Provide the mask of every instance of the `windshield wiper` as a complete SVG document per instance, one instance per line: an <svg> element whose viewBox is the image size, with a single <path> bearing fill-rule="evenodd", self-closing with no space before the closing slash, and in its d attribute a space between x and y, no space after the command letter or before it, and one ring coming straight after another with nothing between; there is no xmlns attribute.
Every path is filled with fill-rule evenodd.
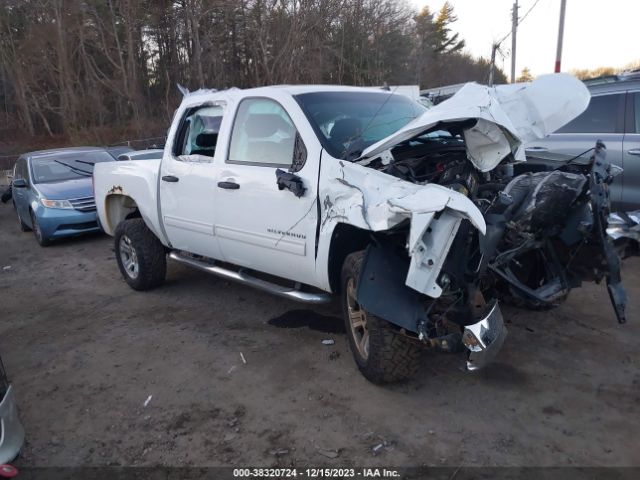
<svg viewBox="0 0 640 480"><path fill-rule="evenodd" d="M77 163L87 164L88 165L95 166L96 162L87 161L81 160L73 160Z"/></svg>
<svg viewBox="0 0 640 480"><path fill-rule="evenodd" d="M55 160L53 161L57 163L65 166L69 168L74 173L81 175L88 176L92 176L92 172L86 171L68 164L59 160Z"/></svg>

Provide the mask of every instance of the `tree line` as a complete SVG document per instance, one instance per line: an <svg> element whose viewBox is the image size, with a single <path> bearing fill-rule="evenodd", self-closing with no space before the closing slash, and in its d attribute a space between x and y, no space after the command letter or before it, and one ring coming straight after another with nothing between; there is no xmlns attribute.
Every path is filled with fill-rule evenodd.
<svg viewBox="0 0 640 480"><path fill-rule="evenodd" d="M321 83L363 85L419 84L423 88L474 80L486 83L489 70L488 62L463 53L464 41L451 29L457 18L449 2L435 13L426 8L417 13L402 0L4 0L0 12L0 94L2 122L29 135L46 135L76 138L86 132L129 131L139 135L164 130L181 97L175 85L181 84L190 89L205 88L249 87L285 83ZM507 81L502 72L498 72L497 83Z"/></svg>

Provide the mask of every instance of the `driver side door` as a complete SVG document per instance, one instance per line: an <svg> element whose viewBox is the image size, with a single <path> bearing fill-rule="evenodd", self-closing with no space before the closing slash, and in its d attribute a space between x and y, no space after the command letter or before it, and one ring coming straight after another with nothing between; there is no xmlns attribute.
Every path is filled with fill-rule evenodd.
<svg viewBox="0 0 640 480"><path fill-rule="evenodd" d="M318 220L317 193L320 146L302 112L292 99L282 99L282 103L270 98L256 97L241 100L236 111L228 151L217 172L216 182L218 211L216 215L215 231L225 260L241 266L307 284L315 284L315 251ZM301 196L296 196L291 190L278 188L276 172L279 168L296 176L305 189Z"/></svg>

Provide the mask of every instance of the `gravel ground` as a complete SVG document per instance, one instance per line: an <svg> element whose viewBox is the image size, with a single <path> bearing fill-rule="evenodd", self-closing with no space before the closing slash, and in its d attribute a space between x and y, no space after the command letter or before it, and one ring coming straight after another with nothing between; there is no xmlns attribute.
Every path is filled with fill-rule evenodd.
<svg viewBox="0 0 640 480"><path fill-rule="evenodd" d="M328 466L363 465L538 465L640 466L640 278L638 258L626 262L624 273L630 299L627 325L617 325L604 286L590 284L573 292L565 305L545 313L504 308L510 334L496 363L482 372L465 373L463 355L429 354L418 377L406 385L382 388L369 383L358 373L347 346L338 305L311 309L171 263L165 286L146 294L131 290L119 276L110 238L99 235L61 242L45 249L38 246L31 234L19 232L12 207L0 204L0 350L16 390L27 442L17 466L140 465ZM335 345L322 345L322 339L335 339ZM374 457L371 447L384 444Z"/></svg>

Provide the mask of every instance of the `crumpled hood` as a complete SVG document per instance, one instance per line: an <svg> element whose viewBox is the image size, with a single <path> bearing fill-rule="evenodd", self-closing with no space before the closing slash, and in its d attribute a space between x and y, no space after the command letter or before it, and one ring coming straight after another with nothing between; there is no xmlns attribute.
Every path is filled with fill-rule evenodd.
<svg viewBox="0 0 640 480"><path fill-rule="evenodd" d="M583 82L568 74L552 74L539 77L533 82L490 87L472 83L467 84L452 97L432 108L393 134L365 149L361 155L362 159L375 157L398 144L421 134L442 122L452 122L476 119L478 123L463 132L469 159L481 172L491 171L510 153L518 160L525 160L523 144L545 137L575 118L587 108L591 96Z"/></svg>

